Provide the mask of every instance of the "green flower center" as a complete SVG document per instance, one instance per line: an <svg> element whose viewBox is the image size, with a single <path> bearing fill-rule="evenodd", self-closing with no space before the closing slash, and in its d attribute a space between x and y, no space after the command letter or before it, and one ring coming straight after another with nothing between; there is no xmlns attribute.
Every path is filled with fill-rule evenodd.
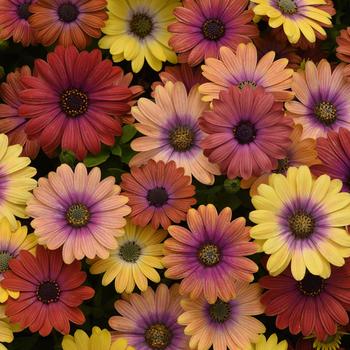
<svg viewBox="0 0 350 350"><path fill-rule="evenodd" d="M303 239L308 238L314 231L315 225L315 221L311 215L307 213L300 211L291 216L288 220L289 226L290 229L296 238Z"/></svg>
<svg viewBox="0 0 350 350"><path fill-rule="evenodd" d="M76 203L76 204L71 205L68 209L66 213L66 219L67 221L71 226L79 228L87 225L91 217L89 209L84 204L80 203Z"/></svg>
<svg viewBox="0 0 350 350"><path fill-rule="evenodd" d="M43 282L37 287L36 294L37 299L43 303L46 304L54 303L59 301L59 299L61 291L57 282L49 280L50 281L45 281Z"/></svg>
<svg viewBox="0 0 350 350"><path fill-rule="evenodd" d="M298 11L298 7L295 2L295 0L277 0L277 5L281 11L282 12L285 14L294 14Z"/></svg>
<svg viewBox="0 0 350 350"><path fill-rule="evenodd" d="M164 350L170 345L172 337L172 334L169 328L163 324L155 324L151 326L145 331L144 336L146 342L152 349L157 350Z"/></svg>
<svg viewBox="0 0 350 350"><path fill-rule="evenodd" d="M156 188L149 190L146 197L150 205L154 206L158 208L163 206L163 205L167 203L169 196L168 198L168 194L165 188L163 187L156 187Z"/></svg>
<svg viewBox="0 0 350 350"><path fill-rule="evenodd" d="M69 117L76 117L82 115L87 112L88 108L88 98L87 94L82 91L78 89L72 88L74 89L68 89L63 92L60 97L60 105L63 112Z"/></svg>
<svg viewBox="0 0 350 350"><path fill-rule="evenodd" d="M134 241L130 241L122 245L119 250L119 255L121 259L127 262L134 263L138 260L141 254L141 249L139 245Z"/></svg>
<svg viewBox="0 0 350 350"><path fill-rule="evenodd" d="M300 292L306 296L317 296L324 290L325 284L324 279L319 276L314 275L308 272L307 271L305 276L302 280L298 282L298 288Z"/></svg>
<svg viewBox="0 0 350 350"><path fill-rule="evenodd" d="M19 18L27 20L31 15L31 12L30 14L29 9L30 3L23 3L19 5L18 4L17 10L17 14Z"/></svg>
<svg viewBox="0 0 350 350"><path fill-rule="evenodd" d="M221 20L217 19L208 19L203 23L202 28L202 33L204 37L208 40L215 41L217 41L224 36L225 32L225 28L224 24Z"/></svg>
<svg viewBox="0 0 350 350"><path fill-rule="evenodd" d="M143 13L137 13L136 15L135 13L129 23L129 28L130 32L142 39L150 35L153 29L153 22L151 18L147 15Z"/></svg>
<svg viewBox="0 0 350 350"><path fill-rule="evenodd" d="M0 273L3 273L9 269L9 261L14 257L7 251L0 251Z"/></svg>
<svg viewBox="0 0 350 350"><path fill-rule="evenodd" d="M194 143L195 139L195 134L191 128L186 126L179 126L172 130L169 134L169 140L170 144L174 149L176 151L181 152L185 152L191 149Z"/></svg>
<svg viewBox="0 0 350 350"><path fill-rule="evenodd" d="M68 2L65 3L59 6L58 10L58 14L59 20L63 22L68 23L72 22L76 20L79 14L79 10L78 10L77 6L72 3Z"/></svg>
<svg viewBox="0 0 350 350"><path fill-rule="evenodd" d="M246 81L241 82L238 84L238 88L242 90L242 89L246 87L250 87L254 88L258 85L255 82L246 80Z"/></svg>
<svg viewBox="0 0 350 350"><path fill-rule="evenodd" d="M253 124L249 122L240 122L237 126L233 128L233 133L236 140L237 140L239 144L248 144L254 141L254 140L256 136L256 130Z"/></svg>
<svg viewBox="0 0 350 350"><path fill-rule="evenodd" d="M199 249L197 254L199 260L203 265L207 267L211 267L219 263L220 261L221 255L220 250L218 246L213 244L205 244Z"/></svg>
<svg viewBox="0 0 350 350"><path fill-rule="evenodd" d="M328 102L322 102L317 105L316 105L314 109L314 113L319 122L320 122L325 125L328 126L332 125L337 119L337 110L335 106L332 103Z"/></svg>
<svg viewBox="0 0 350 350"><path fill-rule="evenodd" d="M279 174L285 174L287 171L289 167L289 159L287 156L286 158L278 160L278 164L277 169L276 169L272 172Z"/></svg>
<svg viewBox="0 0 350 350"><path fill-rule="evenodd" d="M230 304L219 299L215 302L216 303L210 305L209 308L209 312L210 318L214 321L218 323L223 323L227 321L230 317L231 313L231 306Z"/></svg>

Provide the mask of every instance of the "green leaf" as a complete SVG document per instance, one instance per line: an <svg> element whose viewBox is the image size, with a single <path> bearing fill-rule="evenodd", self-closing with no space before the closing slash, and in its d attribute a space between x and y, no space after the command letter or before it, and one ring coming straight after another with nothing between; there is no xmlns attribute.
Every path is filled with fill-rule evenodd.
<svg viewBox="0 0 350 350"><path fill-rule="evenodd" d="M76 161L76 160L75 156L73 152L68 150L62 150L59 156L59 158L61 163L65 163L71 166L72 167L75 165Z"/></svg>
<svg viewBox="0 0 350 350"><path fill-rule="evenodd" d="M110 150L107 148L103 148L101 152L99 154L95 155L93 155L89 154L84 160L84 164L88 167L92 167L97 166L105 162L110 156Z"/></svg>
<svg viewBox="0 0 350 350"><path fill-rule="evenodd" d="M127 145L123 145L122 148L122 154L121 159L123 163L128 164L131 159L137 152L134 151L130 148L129 144Z"/></svg>
<svg viewBox="0 0 350 350"><path fill-rule="evenodd" d="M226 192L233 194L233 193L237 193L240 189L240 181L237 177L236 179L230 180L231 179L226 179L224 183L224 187Z"/></svg>
<svg viewBox="0 0 350 350"><path fill-rule="evenodd" d="M111 149L111 152L113 155L121 157L122 155L122 149L120 145L119 144L115 144Z"/></svg>
<svg viewBox="0 0 350 350"><path fill-rule="evenodd" d="M123 128L122 137L121 135L120 142L123 144L127 143L136 135L137 131L133 125L125 125Z"/></svg>

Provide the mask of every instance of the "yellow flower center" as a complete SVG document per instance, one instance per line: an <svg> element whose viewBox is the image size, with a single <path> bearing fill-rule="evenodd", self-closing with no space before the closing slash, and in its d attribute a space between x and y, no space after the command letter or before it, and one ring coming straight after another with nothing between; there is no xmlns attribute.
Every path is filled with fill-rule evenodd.
<svg viewBox="0 0 350 350"><path fill-rule="evenodd" d="M307 272L305 276L302 280L298 282L298 288L300 292L306 296L313 296L311 297L317 296L324 290L325 284L324 279L319 276L313 275L311 273Z"/></svg>
<svg viewBox="0 0 350 350"><path fill-rule="evenodd" d="M191 149L193 145L195 139L195 135L193 131L190 127L184 126L181 126L177 127L169 133L169 141L174 150L180 152L185 152Z"/></svg>
<svg viewBox="0 0 350 350"><path fill-rule="evenodd" d="M54 303L59 301L59 299L61 291L57 282L49 280L50 281L45 281L43 282L37 287L36 294L37 299L43 303L46 304Z"/></svg>
<svg viewBox="0 0 350 350"><path fill-rule="evenodd" d="M217 19L208 19L203 23L202 28L202 33L205 38L212 41L217 41L224 36L225 32L225 28L224 24L221 20Z"/></svg>
<svg viewBox="0 0 350 350"><path fill-rule="evenodd" d="M150 35L153 29L153 22L151 18L147 15L143 13L135 13L129 23L129 29L131 33L142 39Z"/></svg>
<svg viewBox="0 0 350 350"><path fill-rule="evenodd" d="M230 317L231 313L231 308L230 304L219 299L215 302L215 303L210 305L209 308L209 315L212 320L218 323L223 323L227 321Z"/></svg>
<svg viewBox="0 0 350 350"><path fill-rule="evenodd" d="M167 348L170 343L172 338L172 334L169 328L163 324L154 324L147 329L144 335L146 343L153 349L156 350L163 350Z"/></svg>
<svg viewBox="0 0 350 350"><path fill-rule="evenodd" d="M198 258L201 263L205 266L210 267L215 265L219 263L220 262L221 254L219 249L217 245L211 244L205 244L199 249L198 254Z"/></svg>
<svg viewBox="0 0 350 350"><path fill-rule="evenodd" d="M87 225L90 219L90 212L88 208L83 204L81 203L76 203L78 204L74 204L69 207L66 213L66 219L67 221L71 226L79 228Z"/></svg>
<svg viewBox="0 0 350 350"><path fill-rule="evenodd" d="M135 243L137 242L131 241L122 245L119 250L119 255L121 259L127 262L134 263L138 260L141 254L141 250L140 246Z"/></svg>
<svg viewBox="0 0 350 350"><path fill-rule="evenodd" d="M81 115L87 112L88 108L88 98L87 94L82 91L78 89L72 88L74 89L68 89L63 92L60 97L60 105L63 112L69 117L76 117Z"/></svg>
<svg viewBox="0 0 350 350"><path fill-rule="evenodd" d="M315 225L315 222L313 218L310 214L301 211L294 214L290 217L288 221L290 229L296 238L303 239L307 238L313 233Z"/></svg>
<svg viewBox="0 0 350 350"><path fill-rule="evenodd" d="M297 12L298 8L295 2L295 0L277 0L277 5L281 11L282 12L285 14L294 14Z"/></svg>
<svg viewBox="0 0 350 350"><path fill-rule="evenodd" d="M317 119L323 124L327 126L329 126L333 124L337 119L337 110L335 106L332 103L328 102L321 102L314 108L314 112Z"/></svg>
<svg viewBox="0 0 350 350"><path fill-rule="evenodd" d="M13 256L7 251L0 251L0 273L2 273L8 270L9 268L9 262L12 258Z"/></svg>

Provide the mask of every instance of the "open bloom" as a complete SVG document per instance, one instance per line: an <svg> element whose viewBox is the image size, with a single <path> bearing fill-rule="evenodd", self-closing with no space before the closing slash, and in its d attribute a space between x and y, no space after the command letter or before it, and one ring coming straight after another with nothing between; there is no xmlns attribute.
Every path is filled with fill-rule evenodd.
<svg viewBox="0 0 350 350"><path fill-rule="evenodd" d="M253 344L253 350L287 350L288 346L288 344L286 340L279 342L277 336L274 332L267 340L264 335L260 335L260 336L256 344Z"/></svg>
<svg viewBox="0 0 350 350"><path fill-rule="evenodd" d="M11 325L8 318L6 317L5 312L5 305L0 305L0 350L7 350L7 348L1 343L10 343L14 340L13 331L13 325Z"/></svg>
<svg viewBox="0 0 350 350"><path fill-rule="evenodd" d="M95 166L88 174L84 164L79 162L74 171L66 164L59 166L55 172L50 172L47 178L40 178L33 197L28 203L27 212L33 219L31 223L40 244L45 244L50 249L54 250L63 246L62 252L65 263L70 264L75 259L79 260L86 256L91 259L97 256L104 259L108 258L110 249L116 249L118 245L116 238L124 234L123 228L127 222L123 217L130 213L130 208L126 205L128 198L120 195L120 187L115 184L115 178L111 176L101 180L101 170Z"/></svg>
<svg viewBox="0 0 350 350"><path fill-rule="evenodd" d="M346 27L348 28L341 30L339 35L336 40L338 46L336 47L337 56L339 59L347 63L350 63L350 27Z"/></svg>
<svg viewBox="0 0 350 350"><path fill-rule="evenodd" d="M261 184L258 188L258 194L252 198L252 202L256 209L250 213L250 220L257 224L250 231L251 237L259 240L265 253L270 255L267 264L267 268L271 275L275 276L283 272L291 261L291 270L294 278L299 281L303 279L307 271L327 279L331 273L330 264L340 266L345 264L344 257L350 256L350 237L343 226L350 225L350 193L340 192L342 185L341 180L331 180L328 175L323 175L314 180L308 167L302 166L298 168L293 167L289 168L285 176L281 174L272 174L269 178L269 185Z"/></svg>

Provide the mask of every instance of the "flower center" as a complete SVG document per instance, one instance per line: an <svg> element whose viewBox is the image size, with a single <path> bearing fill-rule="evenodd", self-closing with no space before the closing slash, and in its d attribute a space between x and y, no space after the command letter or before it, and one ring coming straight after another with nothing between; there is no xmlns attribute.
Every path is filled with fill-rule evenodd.
<svg viewBox="0 0 350 350"><path fill-rule="evenodd" d="M76 20L79 14L79 11L75 4L68 2L59 6L58 10L58 14L59 20L63 22L68 23L72 22Z"/></svg>
<svg viewBox="0 0 350 350"><path fill-rule="evenodd" d="M202 33L205 38L212 41L217 41L224 36L225 32L225 28L224 24L221 20L217 19L208 19L203 23L202 28Z"/></svg>
<svg viewBox="0 0 350 350"><path fill-rule="evenodd" d="M287 156L286 158L278 160L278 165L276 169L272 172L279 174L285 174L287 171L289 167L289 160Z"/></svg>
<svg viewBox="0 0 350 350"><path fill-rule="evenodd" d="M43 282L37 287L36 294L37 299L43 303L46 304L54 303L59 301L59 299L61 291L57 282L49 280L50 281L45 281Z"/></svg>
<svg viewBox="0 0 350 350"><path fill-rule="evenodd" d="M215 302L216 303L210 305L209 308L209 314L212 320L218 323L223 323L229 319L231 314L231 306L230 304L219 299Z"/></svg>
<svg viewBox="0 0 350 350"><path fill-rule="evenodd" d="M130 32L142 39L150 35L153 29L153 22L151 18L147 15L143 13L138 13L133 15L132 19L130 20L129 25Z"/></svg>
<svg viewBox="0 0 350 350"><path fill-rule="evenodd" d="M319 276L314 275L308 272L307 271L305 276L302 280L298 282L298 288L302 294L303 293L306 296L318 296L323 290L325 286L325 280Z"/></svg>
<svg viewBox="0 0 350 350"><path fill-rule="evenodd" d="M198 256L199 261L205 266L210 267L215 265L219 263L220 262L221 254L219 249L217 245L211 244L205 244L199 249L197 254Z"/></svg>
<svg viewBox="0 0 350 350"><path fill-rule="evenodd" d="M299 211L291 216L288 220L290 230L291 230L295 237L301 239L308 238L314 231L315 225L315 221L311 215L302 211Z"/></svg>
<svg viewBox="0 0 350 350"><path fill-rule="evenodd" d="M317 119L323 124L327 126L329 126L333 124L337 119L337 110L335 106L332 103L328 102L322 102L317 105L316 105L314 109L314 113Z"/></svg>
<svg viewBox="0 0 350 350"><path fill-rule="evenodd" d="M150 205L154 206L158 208L163 206L163 205L167 203L169 196L168 198L168 194L165 188L163 187L156 187L156 188L149 190L147 194L147 199Z"/></svg>
<svg viewBox="0 0 350 350"><path fill-rule="evenodd" d="M131 241L122 245L119 250L119 255L123 260L127 262L134 263L137 261L141 254L141 250L140 246L135 243L137 242Z"/></svg>
<svg viewBox="0 0 350 350"><path fill-rule="evenodd" d="M29 9L30 3L23 3L19 5L18 4L17 10L17 14L19 18L27 20L30 17L31 13L30 14Z"/></svg>
<svg viewBox="0 0 350 350"><path fill-rule="evenodd" d="M179 126L170 132L169 137L170 143L171 145L174 149L175 150L179 152L183 152L187 151L191 149L194 143L195 137L195 135L193 131L190 127L184 126Z"/></svg>
<svg viewBox="0 0 350 350"><path fill-rule="evenodd" d="M172 334L169 328L163 324L155 324L151 326L145 331L144 336L146 342L152 349L157 350L162 350L166 349L171 342L172 336Z"/></svg>
<svg viewBox="0 0 350 350"><path fill-rule="evenodd" d="M87 225L91 217L89 209L84 204L79 203L75 204L74 204L69 207L66 213L66 219L68 223L69 224L74 227L79 228Z"/></svg>
<svg viewBox="0 0 350 350"><path fill-rule="evenodd" d="M246 81L241 82L238 84L238 88L241 89L243 89L245 87L250 87L254 88L258 85L255 82L246 80Z"/></svg>
<svg viewBox="0 0 350 350"><path fill-rule="evenodd" d="M60 99L60 103L62 111L69 117L76 117L81 115L87 112L88 108L88 98L86 94L78 89L72 88L74 89L68 89L64 91L61 95Z"/></svg>
<svg viewBox="0 0 350 350"><path fill-rule="evenodd" d="M331 350L339 349L341 344L342 334L338 333L334 334L336 335L327 336L327 338L326 339L322 341L322 340L315 339L313 345L314 349Z"/></svg>
<svg viewBox="0 0 350 350"><path fill-rule="evenodd" d="M295 2L295 0L277 0L277 5L282 12L286 14L294 14L297 12L298 8Z"/></svg>
<svg viewBox="0 0 350 350"><path fill-rule="evenodd" d="M7 251L0 251L0 273L2 273L8 270L9 268L9 262L12 258L13 256Z"/></svg>
<svg viewBox="0 0 350 350"><path fill-rule="evenodd" d="M235 138L238 142L240 144L248 144L254 141L254 140L256 136L256 130L253 124L249 122L242 122L235 127L234 126L233 133Z"/></svg>

